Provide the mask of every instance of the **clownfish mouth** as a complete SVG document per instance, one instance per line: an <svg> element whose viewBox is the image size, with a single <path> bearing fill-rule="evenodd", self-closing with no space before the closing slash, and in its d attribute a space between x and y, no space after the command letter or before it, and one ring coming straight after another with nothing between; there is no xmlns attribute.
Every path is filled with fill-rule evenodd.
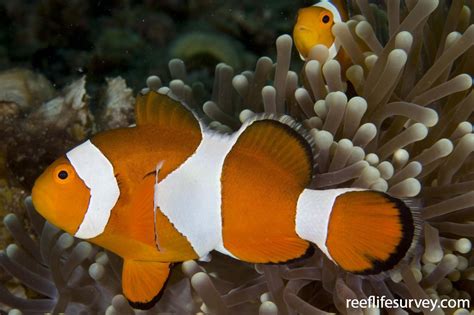
<svg viewBox="0 0 474 315"><path fill-rule="evenodd" d="M313 32L311 28L306 26L298 26L297 29L298 31L305 32Z"/></svg>

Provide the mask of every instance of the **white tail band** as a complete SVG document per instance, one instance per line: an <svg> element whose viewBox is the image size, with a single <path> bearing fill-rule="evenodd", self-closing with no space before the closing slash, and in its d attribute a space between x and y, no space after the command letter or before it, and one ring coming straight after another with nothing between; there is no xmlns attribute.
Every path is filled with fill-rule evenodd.
<svg viewBox="0 0 474 315"><path fill-rule="evenodd" d="M345 188L341 189L317 190L308 189L304 189L300 195L297 203L296 220L296 233L303 239L311 242L315 244L326 254L329 259L333 260L326 245L329 221L335 200L338 196L347 192L364 190L363 189L351 188Z"/></svg>

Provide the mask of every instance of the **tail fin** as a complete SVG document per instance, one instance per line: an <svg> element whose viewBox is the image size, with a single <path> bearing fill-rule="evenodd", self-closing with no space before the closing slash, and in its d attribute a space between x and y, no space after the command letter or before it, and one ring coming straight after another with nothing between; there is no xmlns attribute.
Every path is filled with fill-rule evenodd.
<svg viewBox="0 0 474 315"><path fill-rule="evenodd" d="M416 211L409 208L404 201L380 192L354 189L311 190L305 189L298 200L297 221L297 232L299 236L318 245L326 255L344 270L358 274L375 274L392 269L408 255L417 238L419 224Z"/></svg>

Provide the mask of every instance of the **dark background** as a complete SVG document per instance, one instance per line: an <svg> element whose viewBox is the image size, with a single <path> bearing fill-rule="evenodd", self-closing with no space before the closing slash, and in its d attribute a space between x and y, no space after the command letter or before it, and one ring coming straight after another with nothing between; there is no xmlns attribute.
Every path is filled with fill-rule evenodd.
<svg viewBox="0 0 474 315"><path fill-rule="evenodd" d="M274 41L280 34L291 33L298 8L313 4L313 1L295 0L253 1L247 0L147 0L143 1L125 0L37 0L0 0L0 70L18 67L25 67L43 74L59 88L83 74L87 74L88 90L93 91L104 82L105 77L123 76L135 91L143 86L147 76L156 74L166 80L168 76L167 64L170 59L176 57L184 59L192 77L205 82L211 80L215 65L221 61L232 65L237 73L245 69L253 69L258 56L268 56L273 59L275 55Z"/></svg>

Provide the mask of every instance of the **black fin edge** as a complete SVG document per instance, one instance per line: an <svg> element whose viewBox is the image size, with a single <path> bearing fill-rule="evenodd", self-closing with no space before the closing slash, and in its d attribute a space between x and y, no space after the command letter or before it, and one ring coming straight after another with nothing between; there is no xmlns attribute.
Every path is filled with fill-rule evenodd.
<svg viewBox="0 0 474 315"><path fill-rule="evenodd" d="M205 116L204 116L200 114L188 104L185 100L180 98L173 93L168 87L165 86L161 87L167 89L166 92L161 92L158 90L150 90L144 93L141 90L136 96L144 97L148 97L149 94L155 94L163 96L166 96L172 100L180 104L179 106L183 107L184 109L188 111L193 115L196 120L201 131L202 133L202 127L200 121L205 120ZM136 102L135 100L134 111L135 109L137 100ZM136 115L136 112L133 114Z"/></svg>
<svg viewBox="0 0 474 315"><path fill-rule="evenodd" d="M169 280L171 277L171 270L174 265L170 264L169 268L170 270L169 274L160 291L153 299L148 302L135 302L128 299L127 300L131 307L135 309L144 310L148 310L154 307L156 304L162 297Z"/></svg>
<svg viewBox="0 0 474 315"><path fill-rule="evenodd" d="M314 165L314 156L312 147L310 142L298 128L299 128L298 124L294 121L295 122L287 122L280 120L273 120L269 119L267 120L260 120L255 122L254 124L264 123L268 123L273 124L282 128L291 138L295 139L304 150L307 157L311 164ZM310 167L310 175L308 179L308 186L313 178L314 169Z"/></svg>
<svg viewBox="0 0 474 315"><path fill-rule="evenodd" d="M366 276L375 276L394 269L396 266L401 264L411 257L418 243L419 237L421 233L421 217L419 211L420 206L415 204L413 199L399 199L391 196L385 193L380 192L383 196L396 205L397 209L399 209L399 218L402 225L402 239L388 259L384 261L382 261L371 258L373 267L359 272L352 272L355 274ZM410 207L406 204L413 205Z"/></svg>
<svg viewBox="0 0 474 315"><path fill-rule="evenodd" d="M316 162L317 150L315 142L308 129L304 125L297 121L293 118L287 115L282 115L263 113L261 114L257 114L253 117L245 121L242 126L249 126L252 124L262 121L270 122L270 121L280 125L285 128L289 135L297 139L297 140L304 148L310 161L312 162L311 176L311 180L313 179L316 173L317 164Z"/></svg>
<svg viewBox="0 0 474 315"><path fill-rule="evenodd" d="M300 256L284 261L271 262L265 263L259 263L257 264L270 265L276 265L287 264L297 262L306 259L310 257L314 254L315 250L314 246L310 243L308 241L308 247L304 253Z"/></svg>

